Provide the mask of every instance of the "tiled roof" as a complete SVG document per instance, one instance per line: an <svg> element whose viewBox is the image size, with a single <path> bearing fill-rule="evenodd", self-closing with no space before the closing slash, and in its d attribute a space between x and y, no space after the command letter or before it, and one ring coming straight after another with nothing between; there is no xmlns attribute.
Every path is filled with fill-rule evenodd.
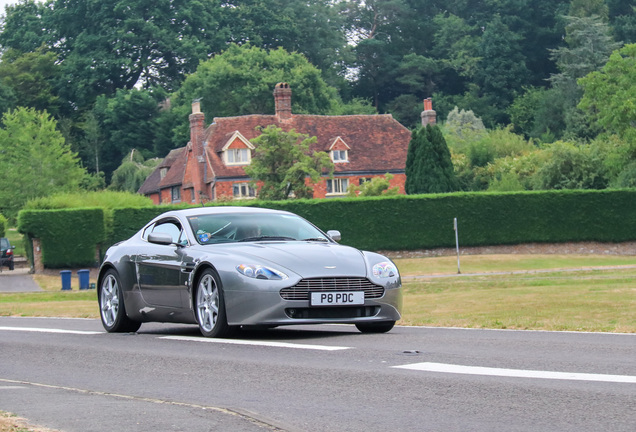
<svg viewBox="0 0 636 432"><path fill-rule="evenodd" d="M244 116L215 118L213 123L205 130L204 137L208 162L205 182L210 182L217 178L238 178L245 177L244 166L225 166L222 157L222 149L237 131L250 141L261 134L256 127L266 127L273 124L285 131L294 130L299 133L318 138L312 147L313 151L327 151L338 137L349 147L348 154L349 162L335 164L335 174L376 172L382 174L386 172L399 172L405 169L407 151L411 132L389 115L352 115L340 116L294 115L280 123L277 115L246 115ZM181 184L183 181L188 151L183 147L171 151L163 162L148 178L139 190L140 194L156 193L163 188ZM164 179L160 179L160 167L170 167Z"/></svg>
<svg viewBox="0 0 636 432"><path fill-rule="evenodd" d="M215 118L212 126L207 130L204 138L210 160L218 177L237 177L245 175L242 167L229 167L224 165L220 157L222 148L237 130L249 141L261 134L255 129L273 124L286 131L294 130L310 137L317 136L317 141L312 147L312 151L328 151L336 138L340 137L349 147L349 163L336 163L336 173L341 172L397 171L404 170L410 135L410 131L398 122L390 115L357 115L339 116L293 115L291 119L279 123L277 116L269 115L245 115L247 116Z"/></svg>
<svg viewBox="0 0 636 432"><path fill-rule="evenodd" d="M181 184L183 179L185 168L186 147L182 147L170 151L166 157L145 181L138 191L139 194L145 194L158 193L163 188ZM160 174L162 168L167 168L168 170L165 177L161 180Z"/></svg>

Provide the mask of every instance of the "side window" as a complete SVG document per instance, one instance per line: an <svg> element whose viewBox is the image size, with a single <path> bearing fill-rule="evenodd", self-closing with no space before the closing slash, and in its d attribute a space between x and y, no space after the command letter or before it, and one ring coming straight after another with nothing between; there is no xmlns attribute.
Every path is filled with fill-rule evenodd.
<svg viewBox="0 0 636 432"><path fill-rule="evenodd" d="M144 233L143 238L147 240L148 235L152 232L157 233L165 233L170 235L174 243L187 244L187 240L185 234L182 229L180 224L174 220L170 220L168 221L161 221L152 226L148 227Z"/></svg>

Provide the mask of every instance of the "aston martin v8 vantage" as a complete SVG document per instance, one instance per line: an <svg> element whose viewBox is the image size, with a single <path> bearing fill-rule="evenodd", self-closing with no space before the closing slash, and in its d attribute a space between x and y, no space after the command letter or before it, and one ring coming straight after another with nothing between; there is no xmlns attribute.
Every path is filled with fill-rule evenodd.
<svg viewBox="0 0 636 432"><path fill-rule="evenodd" d="M353 324L363 333L389 332L400 317L402 299L400 274L391 260L377 253L362 251L338 243L341 234L337 231L324 232L306 220L292 213L258 208L234 207L208 207L166 212L155 218L129 239L109 248L100 268L97 293L103 327L109 332L136 332L143 322L168 322L197 324L205 337L224 337L241 326L259 326L270 327L299 324L342 323Z"/></svg>

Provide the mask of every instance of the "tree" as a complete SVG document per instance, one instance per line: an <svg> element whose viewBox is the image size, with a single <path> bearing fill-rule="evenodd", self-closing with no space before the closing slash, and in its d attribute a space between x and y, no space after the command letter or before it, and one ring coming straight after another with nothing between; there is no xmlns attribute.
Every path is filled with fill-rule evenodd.
<svg viewBox="0 0 636 432"><path fill-rule="evenodd" d="M576 108L583 94L581 87L577 84L577 80L596 70L600 69L607 61L611 53L620 47L619 43L615 43L611 35L611 30L601 17L594 15L580 17L570 16L564 17L567 23L566 30L566 37L567 47L560 47L551 51L551 56L556 62L559 72L550 77L554 91L558 94L560 101L559 108L566 128L565 132L575 136L581 136L585 137L590 135L589 127L583 113ZM578 13L583 13L580 9Z"/></svg>
<svg viewBox="0 0 636 432"><path fill-rule="evenodd" d="M142 185L146 179L154 170L161 160L156 158L145 160L141 154L133 148L128 156L124 158L120 166L113 172L111 182L108 188L112 190L136 193Z"/></svg>
<svg viewBox="0 0 636 432"><path fill-rule="evenodd" d="M56 122L45 112L40 112L30 108L21 107L3 114L3 126L0 130L0 192L1 213L14 218L18 211L28 200L58 192L65 192L78 190L86 175L85 170L80 166L78 157L65 142L63 137L56 129Z"/></svg>
<svg viewBox="0 0 636 432"><path fill-rule="evenodd" d="M105 2L78 0L53 0L45 6L34 4L33 0L26 0L16 6L8 8L0 43L6 48L12 48L25 52L33 51L43 43L57 54L68 82L60 88L66 91L64 96L80 108L90 106L99 94L112 95L118 89L131 89L138 85L144 87L161 86L172 91L180 84L186 73L191 73L199 62L212 53L219 52L225 44L230 33L218 23L223 9L217 0L195 1L173 0L116 0Z"/></svg>
<svg viewBox="0 0 636 432"><path fill-rule="evenodd" d="M481 93L499 111L486 118L486 113L478 112L490 126L497 124L507 123L508 119L504 111L512 102L524 83L528 80L529 74L520 45L520 36L509 29L500 16L496 15L487 26L481 38L478 50L480 58L475 76L476 81L479 86Z"/></svg>
<svg viewBox="0 0 636 432"><path fill-rule="evenodd" d="M259 182L263 182L259 194L259 198L269 200L283 200L293 196L297 198L313 198L313 189L305 183L308 177L314 184L320 180L322 172L326 171L331 175L334 169L333 163L326 152L310 152L310 145L316 141L316 137L309 138L307 135L299 134L292 130L287 133L273 124L263 129L261 135L251 141L256 147L255 154L249 166L245 168L246 174L251 177L255 185Z"/></svg>
<svg viewBox="0 0 636 432"><path fill-rule="evenodd" d="M12 48L3 53L0 63L0 79L4 85L8 86L19 101L21 106L30 107L40 111L46 111L52 115L57 115L61 106L61 102L57 90L61 74L60 67L57 63L57 56L43 47L39 47L34 52L22 53Z"/></svg>
<svg viewBox="0 0 636 432"><path fill-rule="evenodd" d="M303 54L309 62L321 70L331 85L334 85L344 77L345 61L349 53L344 31L344 18L330 0L267 0L230 0L224 2L224 23L231 33L229 40L240 45L247 43L268 50L282 48L288 52L297 52Z"/></svg>
<svg viewBox="0 0 636 432"><path fill-rule="evenodd" d="M457 190L458 186L453 167L450 152L441 131L437 126L428 125L414 130L408 149L406 165L406 178L405 188L407 194L436 193L452 192Z"/></svg>
<svg viewBox="0 0 636 432"><path fill-rule="evenodd" d="M636 146L636 107L633 103L636 99L636 44L629 44L612 54L603 68L599 71L592 72L578 81L584 92L583 97L579 105L580 108L589 112L605 132L618 135Z"/></svg>
<svg viewBox="0 0 636 432"><path fill-rule="evenodd" d="M309 63L303 55L296 53L289 53L281 48L269 51L248 45L242 46L232 44L222 53L200 64L196 71L186 79L182 87L171 98L172 108L180 118L187 118L193 99L201 98L201 107L207 118L256 114L274 114L274 100L272 93L276 84L280 82L288 82L293 92L292 107L294 113L329 114L340 106L337 91L323 80L320 71ZM175 138L176 145L188 140L188 125L184 124L178 130L178 134Z"/></svg>
<svg viewBox="0 0 636 432"><path fill-rule="evenodd" d="M113 97L100 96L97 101L90 115L87 116L84 125L85 136L88 153L99 161L99 169L105 173L107 180L131 150L135 149L146 158L155 157L154 142L158 134L156 128L156 121L159 116L159 104L154 95L148 91L134 89L130 90L119 89ZM99 127L91 120L91 116L98 120Z"/></svg>

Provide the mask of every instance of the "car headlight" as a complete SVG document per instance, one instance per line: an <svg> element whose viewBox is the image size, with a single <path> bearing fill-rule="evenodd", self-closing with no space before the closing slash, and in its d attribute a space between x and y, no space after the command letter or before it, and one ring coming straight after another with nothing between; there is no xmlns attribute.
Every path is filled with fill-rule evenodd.
<svg viewBox="0 0 636 432"><path fill-rule="evenodd" d="M259 265L242 264L236 267L237 271L243 275L247 277L259 279L272 280L283 280L288 278L287 275L277 270L267 267Z"/></svg>
<svg viewBox="0 0 636 432"><path fill-rule="evenodd" d="M395 265L389 262L382 262L374 265L372 269L373 275L378 278L387 278L394 277L398 275L398 271Z"/></svg>

